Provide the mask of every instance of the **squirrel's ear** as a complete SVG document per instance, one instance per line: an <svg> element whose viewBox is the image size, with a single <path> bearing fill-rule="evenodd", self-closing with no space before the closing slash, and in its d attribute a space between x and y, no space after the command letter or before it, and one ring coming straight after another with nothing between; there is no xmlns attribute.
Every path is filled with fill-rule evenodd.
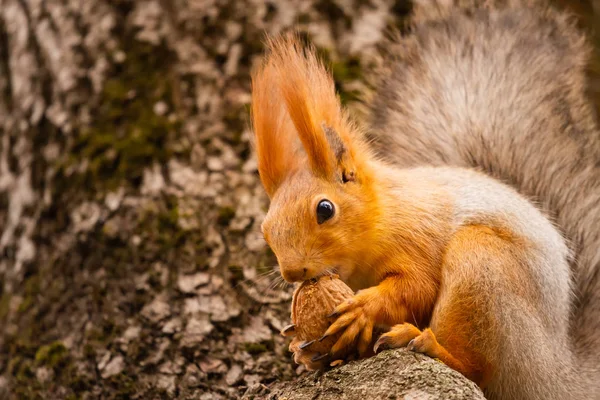
<svg viewBox="0 0 600 400"><path fill-rule="evenodd" d="M356 180L358 164L357 156L354 151L356 146L354 146L352 141L346 142L340 136L337 131L327 125L323 124L322 128L330 148L333 153L335 163L334 174L332 178L336 179L344 183Z"/></svg>
<svg viewBox="0 0 600 400"><path fill-rule="evenodd" d="M318 59L314 47L302 45L299 39L294 34L269 40L270 54L267 62L276 71L278 88L285 103L288 114L307 154L311 169L317 175L329 179L353 180L356 172L357 157L365 155L367 151L357 130L345 116L335 90L334 82L330 73Z"/></svg>
<svg viewBox="0 0 600 400"><path fill-rule="evenodd" d="M296 154L296 147L297 134L287 111L282 97L277 85L277 71L266 61L252 76L252 95L251 112L254 137L253 143L257 157L258 169L262 183L269 197L272 197L287 175L298 166L298 158Z"/></svg>

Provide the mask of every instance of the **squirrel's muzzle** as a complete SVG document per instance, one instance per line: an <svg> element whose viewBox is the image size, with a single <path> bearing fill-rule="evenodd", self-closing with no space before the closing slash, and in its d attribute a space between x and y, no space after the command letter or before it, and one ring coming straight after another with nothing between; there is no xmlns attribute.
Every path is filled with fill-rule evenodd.
<svg viewBox="0 0 600 400"><path fill-rule="evenodd" d="M303 281L307 279L308 270L309 269L303 266L298 267L281 267L281 274L284 279L285 280L290 283Z"/></svg>

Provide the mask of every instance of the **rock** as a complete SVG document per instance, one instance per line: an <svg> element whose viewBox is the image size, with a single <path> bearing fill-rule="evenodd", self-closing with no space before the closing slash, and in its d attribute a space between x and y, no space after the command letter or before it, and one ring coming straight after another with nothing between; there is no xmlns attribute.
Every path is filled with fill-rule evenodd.
<svg viewBox="0 0 600 400"><path fill-rule="evenodd" d="M101 367L100 365L98 366L101 373L101 378L105 379L109 378L122 372L125 366L124 360L121 355L116 355L118 356L113 357L110 361Z"/></svg>
<svg viewBox="0 0 600 400"><path fill-rule="evenodd" d="M178 279L177 284L179 290L184 293L193 293L197 287L209 283L210 279L210 275L208 273L201 272L191 275L180 275Z"/></svg>

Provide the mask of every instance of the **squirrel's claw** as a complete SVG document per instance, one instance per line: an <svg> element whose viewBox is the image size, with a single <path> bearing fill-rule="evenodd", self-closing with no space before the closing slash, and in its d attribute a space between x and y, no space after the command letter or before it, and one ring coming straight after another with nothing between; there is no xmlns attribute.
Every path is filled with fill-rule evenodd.
<svg viewBox="0 0 600 400"><path fill-rule="evenodd" d="M374 352L376 353L383 350L388 349L398 348L406 346L410 346L411 343L414 343L414 339L420 335L421 331L413 325L408 323L394 325L391 330L381 335L374 346Z"/></svg>
<svg viewBox="0 0 600 400"><path fill-rule="evenodd" d="M319 370L325 368L329 363L329 359L321 361L330 355L326 353L321 359L322 354L311 350L310 346L315 343L315 340L309 341L304 341L300 340L296 337L294 337L289 345L289 349L293 354L293 359L296 364L305 366L307 370Z"/></svg>
<svg viewBox="0 0 600 400"><path fill-rule="evenodd" d="M302 343L303 344L299 345L299 349L303 350L305 349L314 343L315 343L315 340L311 340L313 341L309 341Z"/></svg>
<svg viewBox="0 0 600 400"><path fill-rule="evenodd" d="M289 325L288 325L281 330L280 333L283 336L291 336L295 334L296 325L295 324L291 324Z"/></svg>
<svg viewBox="0 0 600 400"><path fill-rule="evenodd" d="M360 292L351 299L347 300L338 306L333 313L337 318L329 327L320 340L324 338L335 334L339 332L343 332L332 348L330 353L336 358L338 356L344 356L357 350L360 357L367 355L370 351L372 343L372 335L377 316L377 308L373 308L371 299L377 296L376 288L370 288Z"/></svg>
<svg viewBox="0 0 600 400"><path fill-rule="evenodd" d="M389 340L387 336L382 335L377 341L374 346L373 350L376 354L380 351L386 350L391 348L389 345Z"/></svg>
<svg viewBox="0 0 600 400"><path fill-rule="evenodd" d="M311 358L312 363L313 362L317 362L323 360L328 357L329 357L329 355L328 353L322 354L317 353L316 355Z"/></svg>
<svg viewBox="0 0 600 400"><path fill-rule="evenodd" d="M435 335L431 329L427 327L421 334L414 338L407 344L407 348L411 351L424 354L429 356L433 358L437 358L440 352L441 347L436 338Z"/></svg>

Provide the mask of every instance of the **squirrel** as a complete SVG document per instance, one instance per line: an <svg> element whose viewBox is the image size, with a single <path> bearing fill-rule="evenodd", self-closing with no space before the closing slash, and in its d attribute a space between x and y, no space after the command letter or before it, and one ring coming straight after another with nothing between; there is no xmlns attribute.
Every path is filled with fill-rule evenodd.
<svg viewBox="0 0 600 400"><path fill-rule="evenodd" d="M363 355L401 346L437 358L479 385L488 399L600 399L600 135L593 106L587 96L586 68L592 49L570 15L536 1L460 6L450 1L421 1L415 4L412 31L389 41L369 122L361 127L340 104L331 74L311 46L288 34L266 40L269 51L252 76L252 121L259 176L271 203L260 229L275 254L284 280L296 283L333 272L358 293L331 312L335 319L323 337L343 332L329 354L315 354L308 343L291 343L297 362L317 369L350 349ZM375 328L387 331L374 338Z"/></svg>

